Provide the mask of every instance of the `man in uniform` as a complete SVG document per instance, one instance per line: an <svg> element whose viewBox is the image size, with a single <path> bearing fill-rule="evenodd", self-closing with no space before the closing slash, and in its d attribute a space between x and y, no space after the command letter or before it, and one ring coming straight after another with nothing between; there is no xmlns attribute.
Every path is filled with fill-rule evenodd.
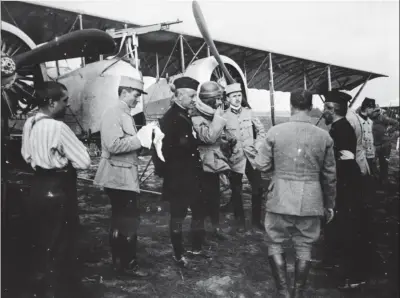
<svg viewBox="0 0 400 298"><path fill-rule="evenodd" d="M362 254L368 249L365 236L362 230L366 228L362 226L363 214L363 205L360 194L361 184L361 174L360 169L355 159L357 139L354 130L346 118L348 106L348 101L351 100L351 96L345 93L336 90L328 92L325 96L325 100L323 116L327 125L332 125L329 133L334 142L337 178L337 194L336 205L337 215L335 221L329 226L325 227L325 238L328 242L328 246L337 246L339 251L340 266L344 267L344 279L339 288L346 289L356 287L362 284L365 279L367 261ZM334 254L335 250L330 253Z"/></svg>
<svg viewBox="0 0 400 298"><path fill-rule="evenodd" d="M222 101L223 93L222 87L217 82L209 81L202 84L200 88L199 95L200 100L196 102L196 110L199 115L192 115L192 122L196 133L199 139L203 144L199 145L200 156L202 161L202 192L206 206L206 210L208 210L214 230L214 235L218 238L223 239L224 237L219 225L220 185L220 173L226 172L230 170L227 158L221 149L226 121L223 117Z"/></svg>
<svg viewBox="0 0 400 298"><path fill-rule="evenodd" d="M391 151L392 133L399 129L399 122L396 120L387 116L384 109L377 107L374 111L371 116L371 120L373 121L372 131L373 135L376 157L379 163L379 181L382 186L386 186L388 183L388 165Z"/></svg>
<svg viewBox="0 0 400 298"><path fill-rule="evenodd" d="M242 90L239 83L235 83L227 86L225 91L230 107L223 117L227 120L226 127L226 135L228 139L236 139L237 143L233 149L233 153L229 160L231 171L229 176L232 192L232 201L235 218L239 227L238 231L242 231L245 226L245 218L242 199L243 177L245 173L252 188L252 226L258 229L264 230L261 220L261 204L263 192L261 174L255 167L254 161L257 151L257 146L265 137L265 130L263 125L253 113L251 109L245 106ZM255 128L256 137L255 139L253 127Z"/></svg>
<svg viewBox="0 0 400 298"><path fill-rule="evenodd" d="M77 138L70 128L62 120L68 105L68 92L65 86L59 83L49 81L38 86L36 91L39 110L37 114L27 119L23 128L21 153L23 158L35 171L32 183L31 194L28 200L23 204L26 208L29 231L27 231L29 246L33 251L32 258L28 264L34 269L32 284L36 297L53 297L56 289L74 276L67 270L74 267L74 245L76 240L77 226L79 222L76 179L76 169L87 169L90 165L90 157L86 148ZM66 291L70 286L65 289L60 291Z"/></svg>
<svg viewBox="0 0 400 298"><path fill-rule="evenodd" d="M174 252L174 259L178 266L185 267L189 267L189 261L184 255L184 251L182 235L182 224L187 214L188 207L190 207L192 212L191 232L192 240L192 251L189 251L190 256L203 256L207 257L202 250L202 245L204 237L204 207L203 198L201 194L201 161L199 152L197 147L199 143L193 128L189 113L194 109L194 105L197 98L197 90L199 82L189 77L182 77L175 80L171 88L174 94L173 100L173 104L160 121L160 128L165 135L163 141L162 153L165 159L163 166L162 174L164 178L163 185L163 199L169 201L170 205L170 232L171 240Z"/></svg>
<svg viewBox="0 0 400 298"><path fill-rule="evenodd" d="M375 154L375 150L372 129L373 121L370 119L376 106L375 99L370 98L366 97L362 103L358 113L361 119L361 122L363 134L363 143L364 149L371 174L374 178L376 174Z"/></svg>
<svg viewBox="0 0 400 298"><path fill-rule="evenodd" d="M110 199L112 210L111 226L109 237L113 263L119 274L140 277L148 276L147 272L140 269L136 258L137 232L140 220L139 199L138 163L139 164L138 154L144 144L148 143L147 138L152 138L144 126L138 132L133 119L130 115L130 110L138 104L141 95L145 94L142 81L129 77L121 76L118 91L119 99L117 103L105 111L102 117L100 130L102 150L101 158L93 184L102 186Z"/></svg>
<svg viewBox="0 0 400 298"><path fill-rule="evenodd" d="M336 184L336 175L333 142L328 133L312 124L309 114L312 109L312 93L299 89L291 92L290 99L292 116L288 122L274 126L267 132L266 139L262 144L255 159L257 168L261 171L273 171L272 179L269 190L266 206L265 227L268 246L268 257L271 268L280 297L290 297L287 281L286 259L283 248L284 241L292 239L296 253L295 270L295 279L293 293L294 298L303 297L311 262L312 247L320 235L320 218L325 214L328 223L333 217L333 210L335 206Z"/></svg>
<svg viewBox="0 0 400 298"><path fill-rule="evenodd" d="M363 126L362 124L363 120L356 111L349 109L346 115L346 118L353 128L354 129L357 141L356 150L356 160L360 168L361 173L364 177L369 175L370 173L369 165L367 160L363 142Z"/></svg>

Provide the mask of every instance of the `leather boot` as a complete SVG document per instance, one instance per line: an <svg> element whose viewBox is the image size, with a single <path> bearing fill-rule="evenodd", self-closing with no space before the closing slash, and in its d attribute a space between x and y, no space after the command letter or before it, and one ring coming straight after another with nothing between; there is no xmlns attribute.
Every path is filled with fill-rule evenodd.
<svg viewBox="0 0 400 298"><path fill-rule="evenodd" d="M303 298L304 296L304 292L307 279L311 265L311 261L304 260L296 258L295 267L295 278L293 291L292 296L294 298Z"/></svg>
<svg viewBox="0 0 400 298"><path fill-rule="evenodd" d="M121 266L119 272L122 276L123 275L134 277L148 277L149 273L141 269L138 264L136 258L136 251L137 235L135 234L129 237L125 237L124 241L122 254L121 261Z"/></svg>
<svg viewBox="0 0 400 298"><path fill-rule="evenodd" d="M253 227L259 230L264 231L265 231L264 225L261 222L261 211L262 193L260 189L259 193L253 194L252 197L252 223Z"/></svg>
<svg viewBox="0 0 400 298"><path fill-rule="evenodd" d="M268 257L269 262L271 269L273 277L274 278L278 294L278 297L290 298L290 294L289 292L287 280L288 280L287 276L287 272L285 254L276 254Z"/></svg>
<svg viewBox="0 0 400 298"><path fill-rule="evenodd" d="M121 262L122 245L120 236L118 230L111 230L109 234L109 243L111 251L113 267L116 271L121 266L120 262Z"/></svg>
<svg viewBox="0 0 400 298"><path fill-rule="evenodd" d="M232 200L230 200L225 204L220 206L220 211L221 213L225 213L232 212L233 208Z"/></svg>

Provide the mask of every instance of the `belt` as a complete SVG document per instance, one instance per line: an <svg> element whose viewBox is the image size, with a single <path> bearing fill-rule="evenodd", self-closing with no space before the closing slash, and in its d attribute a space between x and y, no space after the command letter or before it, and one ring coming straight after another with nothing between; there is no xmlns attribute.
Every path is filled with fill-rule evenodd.
<svg viewBox="0 0 400 298"><path fill-rule="evenodd" d="M59 168L47 169L37 166L36 165L35 172L38 174L65 174L71 172L73 169L73 167L68 165L69 166L67 166L63 168Z"/></svg>

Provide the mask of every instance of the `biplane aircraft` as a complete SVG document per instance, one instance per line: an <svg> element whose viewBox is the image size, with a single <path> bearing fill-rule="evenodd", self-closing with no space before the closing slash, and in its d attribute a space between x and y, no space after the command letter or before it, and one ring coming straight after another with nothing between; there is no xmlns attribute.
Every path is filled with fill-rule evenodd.
<svg viewBox="0 0 400 298"><path fill-rule="evenodd" d="M191 76L201 82L213 79L222 85L234 81L239 82L247 92L248 88L264 89L270 91L272 125L274 125L274 91L289 92L296 88L304 88L319 96L332 89L351 90L371 80L385 75L282 54L263 49L252 48L223 41L213 41L197 1L193 3L193 13L202 36L192 36L172 30L176 21L142 26L121 20L113 20L76 11L67 11L59 8L24 2L2 1L1 6L1 64L3 160L2 187L8 183L6 169L20 169L29 170L19 156L21 132L14 129L22 126L25 119L35 111L35 98L34 85L40 81L55 80L67 85L70 95L70 108L65 120L77 135L89 143L97 138L100 117L105 108L117 100L117 84L119 75L152 78L153 84L147 88L147 94L143 99L143 108L134 115L137 125L161 117L170 105L171 92L168 84L170 80L182 75ZM81 58L81 67L68 72L60 67L62 61L73 58ZM50 62L55 62L55 68L48 67Z"/></svg>

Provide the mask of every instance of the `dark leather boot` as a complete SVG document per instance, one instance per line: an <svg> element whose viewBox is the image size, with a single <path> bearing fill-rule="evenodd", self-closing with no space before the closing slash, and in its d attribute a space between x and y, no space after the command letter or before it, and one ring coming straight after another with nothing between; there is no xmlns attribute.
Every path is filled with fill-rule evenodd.
<svg viewBox="0 0 400 298"><path fill-rule="evenodd" d="M252 226L257 229L261 231L265 231L264 225L261 223L262 213L261 203L262 201L262 190L259 190L259 192L255 194L252 195Z"/></svg>
<svg viewBox="0 0 400 298"><path fill-rule="evenodd" d="M220 211L221 213L225 213L232 212L233 211L233 207L232 200L230 200L225 204L220 206Z"/></svg>
<svg viewBox="0 0 400 298"><path fill-rule="evenodd" d="M121 267L121 263L122 245L122 240L119 234L118 230L111 230L109 234L109 243L111 251L113 267L116 270Z"/></svg>
<svg viewBox="0 0 400 298"><path fill-rule="evenodd" d="M225 240L227 239L227 235L224 233L220 227L215 227L213 233L213 237L214 237L219 240Z"/></svg>
<svg viewBox="0 0 400 298"><path fill-rule="evenodd" d="M288 280L287 276L287 272L285 254L276 254L268 257L269 262L274 280L275 280L276 287L277 289L278 297L290 298L290 294L289 292L287 280Z"/></svg>
<svg viewBox="0 0 400 298"><path fill-rule="evenodd" d="M295 278L293 291L292 296L294 298L303 298L304 296L304 292L307 279L310 269L311 265L311 261L304 260L296 258L295 267Z"/></svg>
<svg viewBox="0 0 400 298"><path fill-rule="evenodd" d="M149 276L149 273L141 269L138 264L136 258L136 251L137 235L135 234L125 238L124 241L121 262L121 266L119 272L122 275L136 277L145 277Z"/></svg>

